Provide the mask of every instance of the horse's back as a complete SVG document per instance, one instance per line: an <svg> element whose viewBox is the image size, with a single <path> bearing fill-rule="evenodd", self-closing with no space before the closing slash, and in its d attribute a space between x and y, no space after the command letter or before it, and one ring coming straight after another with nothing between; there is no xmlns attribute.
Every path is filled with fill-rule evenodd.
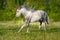
<svg viewBox="0 0 60 40"><path fill-rule="evenodd" d="M31 17L31 22L33 22L41 20L46 21L47 20L47 16L46 12L41 10L38 10L34 12L32 18Z"/></svg>
<svg viewBox="0 0 60 40"><path fill-rule="evenodd" d="M38 10L34 12L33 11L32 19L31 17L31 22L35 22L40 20L42 15L42 11Z"/></svg>

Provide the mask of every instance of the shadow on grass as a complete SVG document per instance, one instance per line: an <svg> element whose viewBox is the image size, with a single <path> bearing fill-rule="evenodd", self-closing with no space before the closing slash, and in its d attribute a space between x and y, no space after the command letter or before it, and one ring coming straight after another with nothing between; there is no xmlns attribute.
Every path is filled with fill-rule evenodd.
<svg viewBox="0 0 60 40"><path fill-rule="evenodd" d="M56 32L60 32L60 28L50 28L50 30L49 28L47 32L50 33L51 33L54 32L52 33Z"/></svg>
<svg viewBox="0 0 60 40"><path fill-rule="evenodd" d="M31 30L31 32L45 32L49 33L60 32L60 28L49 28L51 29L47 29L47 31L36 29Z"/></svg>

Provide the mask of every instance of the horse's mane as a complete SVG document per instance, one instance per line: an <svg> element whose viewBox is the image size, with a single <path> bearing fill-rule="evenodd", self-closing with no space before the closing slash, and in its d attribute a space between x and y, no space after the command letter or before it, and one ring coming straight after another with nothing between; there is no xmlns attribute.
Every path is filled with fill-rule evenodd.
<svg viewBox="0 0 60 40"><path fill-rule="evenodd" d="M19 6L18 9L25 8L30 11L36 11L30 7L26 5L21 5L23 6Z"/></svg>

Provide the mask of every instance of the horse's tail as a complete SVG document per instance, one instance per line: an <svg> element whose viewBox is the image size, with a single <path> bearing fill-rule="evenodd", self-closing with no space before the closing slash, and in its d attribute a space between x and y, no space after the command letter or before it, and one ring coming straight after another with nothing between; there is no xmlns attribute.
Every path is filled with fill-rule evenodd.
<svg viewBox="0 0 60 40"><path fill-rule="evenodd" d="M49 18L46 12L44 12L45 20L48 25L49 23Z"/></svg>
<svg viewBox="0 0 60 40"><path fill-rule="evenodd" d="M46 21L48 25L49 23L49 18L47 14L46 16Z"/></svg>

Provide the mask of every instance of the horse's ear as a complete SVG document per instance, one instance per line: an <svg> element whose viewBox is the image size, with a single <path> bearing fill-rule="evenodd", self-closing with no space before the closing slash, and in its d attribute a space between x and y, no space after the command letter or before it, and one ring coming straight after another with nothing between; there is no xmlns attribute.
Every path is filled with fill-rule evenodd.
<svg viewBox="0 0 60 40"><path fill-rule="evenodd" d="M21 6L17 8L19 9L19 10L23 7Z"/></svg>
<svg viewBox="0 0 60 40"><path fill-rule="evenodd" d="M14 5L14 9L17 10L18 6L16 5Z"/></svg>

